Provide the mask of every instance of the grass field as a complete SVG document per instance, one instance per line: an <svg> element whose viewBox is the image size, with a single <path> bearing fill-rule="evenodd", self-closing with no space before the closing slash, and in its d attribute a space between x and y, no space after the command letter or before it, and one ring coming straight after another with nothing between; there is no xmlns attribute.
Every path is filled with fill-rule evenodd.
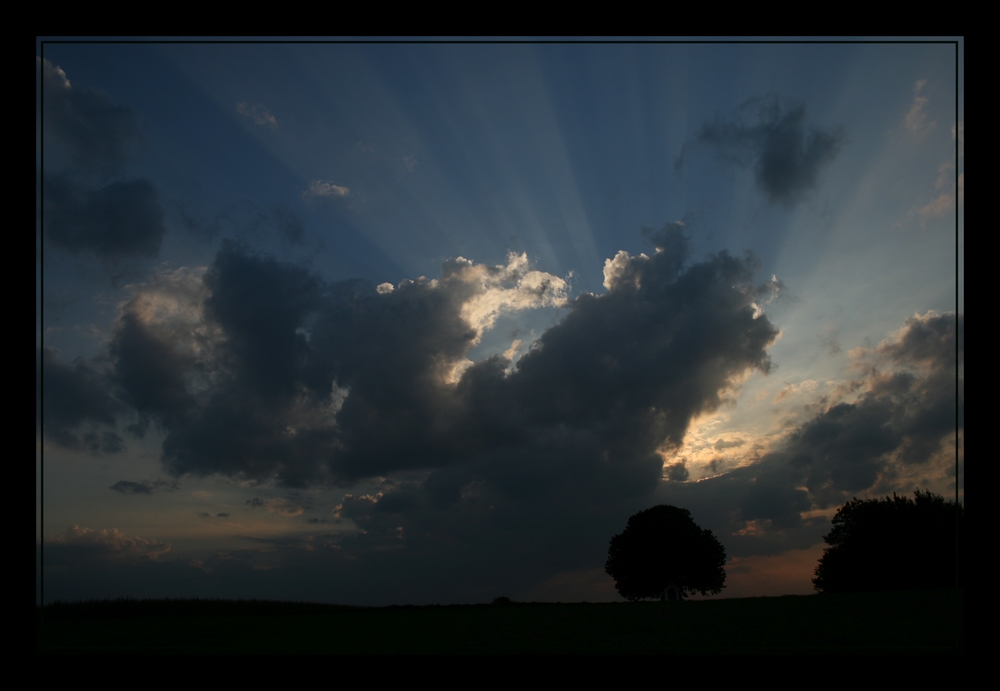
<svg viewBox="0 0 1000 691"><path fill-rule="evenodd" d="M836 595L821 595L672 602L606 603L531 603L367 608L280 602L207 600L124 600L51 605L36 609L36 651L46 653L108 653L221 654L303 653L310 654L536 653L661 654L718 653L954 653L964 652L963 597L961 591L913 591Z"/></svg>

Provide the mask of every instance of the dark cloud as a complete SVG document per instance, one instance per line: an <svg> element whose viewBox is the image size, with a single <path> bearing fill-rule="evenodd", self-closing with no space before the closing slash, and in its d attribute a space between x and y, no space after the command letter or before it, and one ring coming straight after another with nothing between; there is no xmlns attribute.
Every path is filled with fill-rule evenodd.
<svg viewBox="0 0 1000 691"><path fill-rule="evenodd" d="M718 451L729 448L735 448L744 445L746 442L742 439L736 439L727 441L719 438L712 447Z"/></svg>
<svg viewBox="0 0 1000 691"><path fill-rule="evenodd" d="M690 476L690 471L687 469L685 460L681 460L681 461L664 466L664 477L670 481L679 482L683 482L688 480Z"/></svg>
<svg viewBox="0 0 1000 691"><path fill-rule="evenodd" d="M961 376L963 372L964 317L933 312L908 319L904 327L876 347L851 351L856 366L861 368L860 378L843 383L841 394L833 395L816 413L794 429L768 453L750 463L719 458L712 462L712 471L722 474L693 483L663 482L655 491L656 503L669 503L691 509L698 522L719 534L729 556L772 555L817 544L829 529L828 519L814 512L843 504L853 496L913 491L926 481L945 482L954 466L954 437L957 411L959 432L964 428L964 374L960 379L956 398L956 356Z"/></svg>
<svg viewBox="0 0 1000 691"><path fill-rule="evenodd" d="M107 95L97 91L80 89L72 86L64 71L47 60L36 57L36 68L42 72L42 114L47 156L62 154L74 169L112 174L122 167L139 141L139 120L137 114L128 107L113 103Z"/></svg>
<svg viewBox="0 0 1000 691"><path fill-rule="evenodd" d="M866 368L864 377L846 388L863 392L854 400L832 404L790 433L780 448L741 473L752 474L752 488L741 502L742 519L768 519L778 525L797 525L800 512L842 504L851 497L877 486L909 492L912 487L893 485L895 476L906 475L908 468L926 465L945 449L958 424L958 430L964 429L964 376L960 377L956 393L955 364L963 364L964 316L930 313L908 319L903 329L874 349L853 352L858 363Z"/></svg>
<svg viewBox="0 0 1000 691"><path fill-rule="evenodd" d="M143 324L138 315L127 309L118 322L110 352L115 366L114 378L122 393L122 398L130 404L141 417L142 421L136 428L137 433L145 430L145 419L153 415L166 426L182 417L185 411L193 405L193 400L187 389L186 375L191 358L177 352L176 335L168 331L154 329Z"/></svg>
<svg viewBox="0 0 1000 691"><path fill-rule="evenodd" d="M177 482L170 482L162 480L137 482L122 480L109 487L112 490L123 494L138 495L136 494L149 495L162 490L169 491L173 491L179 488Z"/></svg>
<svg viewBox="0 0 1000 691"><path fill-rule="evenodd" d="M446 545L460 545L463 556L446 558L457 569L494 569L528 588L538 569L573 569L601 562L607 536L621 529L624 519L651 501L664 476L661 450L680 446L692 417L720 407L732 382L751 369L769 370L767 349L778 333L760 308L778 288L753 283L754 260L721 253L691 264L683 226L672 224L650 235L656 250L649 256L620 253L605 266L607 294L581 296L516 364L496 356L460 369L481 330L469 309L500 295L482 287L510 270L455 260L446 263L439 279L405 282L381 293L365 283L326 284L304 269L226 243L204 277L200 301L185 319L159 318L147 305L178 301L181 282L151 285L125 306L111 349L123 395L164 428L163 462L171 474L219 474L292 486L357 482L397 474L374 495L346 496L332 518L364 532L336 539L338 553L364 557L374 566L406 545L408 569L438 571L429 560ZM303 513L301 501L250 499L247 504L291 517ZM552 279L536 276L537 282L514 297L538 304L552 291ZM686 466L671 471L680 481Z"/></svg>
<svg viewBox="0 0 1000 691"><path fill-rule="evenodd" d="M43 433L46 438L65 448L93 453L115 453L123 450L123 440L115 431L116 419L125 409L111 394L106 372L81 358L68 365L58 361L55 352L47 347L36 351L36 402L43 401L43 405L36 405L36 433Z"/></svg>
<svg viewBox="0 0 1000 691"><path fill-rule="evenodd" d="M142 292L126 309L111 352L124 387L123 349L153 354L155 347L125 342L128 328L153 336L165 347L143 370L152 383L144 410L164 427L163 463L172 474L221 474L293 486L354 482L397 474L375 494L346 495L332 518L361 530L335 540L337 551L375 566L397 551L408 569L429 569L442 544L461 545L464 557L448 558L455 568L478 569L480 582L491 568L528 588L529 575L592 566L607 546L593 536L614 534L626 516L661 500L695 509L742 554L775 553L816 543L828 524L807 514L884 483L898 469L929 462L954 426L955 316L930 314L915 318L878 347L851 353L864 375L844 389L855 397L834 400L758 460L694 484L683 460L664 467L660 450L679 449L692 417L718 409L731 382L750 369L769 370L768 347L778 332L760 309L781 286L752 283L753 261L721 253L690 264L682 226L669 226L653 237L658 250L650 256L621 253L605 265L606 294L580 296L515 365L496 356L455 371L479 335L464 310L481 296L467 281L474 264L446 263L440 279L409 282L381 294L364 283L327 284L303 269L226 244L205 276L192 323L149 321ZM299 516L309 507L294 497L246 502L286 517ZM720 450L746 443L736 439L715 442ZM516 552L519 556L505 566L495 560ZM207 333L196 349L186 342ZM122 398L138 401L126 386Z"/></svg>
<svg viewBox="0 0 1000 691"><path fill-rule="evenodd" d="M348 482L406 470L433 471L425 483L429 498L445 505L460 496L460 488L479 476L517 496L541 493L568 483L610 492L643 493L661 480L660 446L679 446L692 416L717 408L731 379L750 368L769 369L766 349L778 333L756 306L770 287L751 287L753 263L722 253L682 271L688 246L681 227L670 226L652 236L658 249L651 257L620 254L607 267L608 294L579 296L563 321L547 331L511 371L508 362L496 356L468 367L456 381L453 373L477 340L478 331L464 311L473 299L490 298L476 282L499 271L462 261L446 263L440 279L405 282L387 294L358 283L327 285L301 267L250 254L234 243L225 244L204 279L203 330L220 334L211 348L203 342L200 356L182 342L192 331L144 322L139 298L124 309L111 349L124 398L167 429L163 460L170 473L238 475L296 486L319 482ZM196 394L188 381L204 375L204 387ZM543 281L534 289L540 296L550 290Z"/></svg>
<svg viewBox="0 0 1000 691"><path fill-rule="evenodd" d="M45 156L45 173L42 183L45 238L54 245L75 253L86 251L112 262L157 256L166 230L164 212L155 186L147 179L120 179L139 139L139 120L135 112L125 106L114 104L106 94L73 87L62 69L38 58L37 67L42 72L41 117Z"/></svg>
<svg viewBox="0 0 1000 691"><path fill-rule="evenodd" d="M755 462L718 459L718 477L693 483L683 461L664 466L661 452L679 448L692 418L718 409L732 383L752 369L770 370L767 349L778 333L761 309L781 286L775 281L754 285L752 258L721 253L692 264L682 226L672 224L651 235L657 250L649 256L620 253L605 265L606 294L579 296L516 364L496 356L461 368L480 332L468 309L494 296L476 283L501 271L455 260L444 265L440 279L405 282L381 293L363 282L327 284L303 268L226 243L203 278L194 274L162 276L141 288L124 308L110 351L121 398L164 429L163 462L170 474L221 475L288 486L365 483L371 493L346 494L329 520L343 530L325 546L350 563L358 583L369 583L380 567L414 574L451 572L483 587L505 584L504 593L530 587L540 576L601 564L607 541L632 513L659 502L691 507L699 523L716 530L733 554L774 554L815 544L829 524L807 513L885 482L896 468L924 464L936 454L954 416L954 315L916 317L881 346L853 354L864 375L830 403ZM294 519L311 507L295 497L247 500L247 505ZM448 587L440 584L411 591L439 597ZM715 442L719 451L746 443L735 439ZM472 602L477 593L463 589L461 598Z"/></svg>
<svg viewBox="0 0 1000 691"><path fill-rule="evenodd" d="M808 191L815 187L819 173L834 159L846 140L841 128L822 130L805 126L806 110L804 105L783 110L777 96L753 97L739 107L732 118L704 123L698 133L686 143L676 161L676 168L682 168L690 151L697 146L706 145L714 147L720 159L744 167L752 167L758 185L771 202L790 207L799 202Z"/></svg>
<svg viewBox="0 0 1000 691"><path fill-rule="evenodd" d="M156 189L148 180L140 179L114 182L104 187L94 188L86 184L72 181L68 176L45 176L45 237L51 242L72 252L89 251L103 258L118 261L128 258L152 257L158 253L165 232L164 217Z"/></svg>

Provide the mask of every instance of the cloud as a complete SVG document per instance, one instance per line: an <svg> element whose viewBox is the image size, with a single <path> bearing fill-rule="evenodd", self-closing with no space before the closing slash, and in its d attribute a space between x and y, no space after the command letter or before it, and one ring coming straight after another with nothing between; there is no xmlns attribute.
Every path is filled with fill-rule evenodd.
<svg viewBox="0 0 1000 691"><path fill-rule="evenodd" d="M208 381L215 373L210 369L211 359L205 356L212 351L220 335L213 325L204 323L203 304L208 292L202 280L203 271L178 270L158 273L146 284L127 286L134 296L121 306L110 349L113 366L113 380L121 398L139 414L139 422L132 430L142 434L151 417L167 426L179 418L195 404L189 386L199 389L208 385Z"/></svg>
<svg viewBox="0 0 1000 691"><path fill-rule="evenodd" d="M237 103L236 107L238 112L251 120L257 125L267 125L274 129L278 126L276 118L263 106L258 104L250 105L245 100Z"/></svg>
<svg viewBox="0 0 1000 691"><path fill-rule="evenodd" d="M42 71L42 113L47 155L62 155L68 164L81 170L103 173L113 173L122 167L139 141L138 115L130 108L113 103L106 94L91 90L83 90L73 87L63 70L47 60L36 57L36 69Z"/></svg>
<svg viewBox="0 0 1000 691"><path fill-rule="evenodd" d="M458 569L486 569L526 590L534 578L586 567L595 561L585 535L612 535L627 516L652 501L664 475L661 449L679 446L692 416L717 408L748 369L769 369L766 348L778 332L761 310L776 286L752 283L753 260L720 254L692 264L682 226L673 224L649 236L655 248L649 255L616 257L621 280L611 280L608 293L568 299L564 280L533 270L521 254L496 267L459 259L447 262L438 278L404 281L388 293L359 282L327 284L303 269L227 243L207 270L161 272L145 284L129 286L132 296L121 308L109 353L117 395L147 421L164 429L163 462L171 474L220 474L287 485L344 484L394 473L399 481L383 483L381 492L345 496L332 517L341 530L328 549L371 566L357 567L355 583L373 583L371 570L395 553L416 573L434 566L435 543L461 544L465 556L451 560ZM562 303L567 317L546 332L512 367L508 355L466 365L471 348L502 313ZM303 504L253 498L247 504L288 516L302 515ZM425 591L422 597L467 597L443 586ZM670 470L678 480L686 468Z"/></svg>
<svg viewBox="0 0 1000 691"><path fill-rule="evenodd" d="M467 353L502 312L562 303L566 285L561 279L530 270L523 256L512 255L506 266L490 267L459 259L446 262L439 279L404 282L389 294L354 285L325 286L301 269L230 249L222 251L205 279L212 291L204 309L225 335L218 354L229 370L179 424L170 424L163 457L171 472L217 472L277 478L287 484L353 480L394 471L425 469L441 471L430 481L436 501L449 501L460 491L453 485L468 473L446 470L464 464L518 494L577 475L578 464L636 488L659 481L661 463L657 450L662 444L679 444L691 415L719 406L731 378L749 368L768 369L765 349L778 332L758 311L765 288L745 286L751 275L751 265L723 253L679 276L677 253L662 250L651 256L618 258L631 281L614 283L607 295L578 297L561 323L547 331L511 371L499 356L467 366ZM602 466L600 457L616 456L617 469Z"/></svg>
<svg viewBox="0 0 1000 691"><path fill-rule="evenodd" d="M656 503L670 503L690 509L700 523L718 533L730 557L769 556L819 545L836 507L856 495L877 495L931 488L939 492L954 481L956 416L959 436L964 431L964 317L930 312L915 316L875 347L850 350L854 378L832 388L813 386L808 380L795 388L799 397L812 396L802 408L813 413L770 445L770 449L750 462L718 463L718 475L695 482L663 482L655 492ZM956 393L956 363L960 377Z"/></svg>
<svg viewBox="0 0 1000 691"><path fill-rule="evenodd" d="M690 151L701 145L713 146L721 160L743 167L752 167L757 184L771 202L791 208L816 186L819 173L832 162L846 141L841 127L824 130L805 127L806 112L805 105L783 110L776 96L753 97L739 107L732 118L705 122L697 134L685 143L675 163L678 170L682 168Z"/></svg>
<svg viewBox="0 0 1000 691"><path fill-rule="evenodd" d="M939 166L937 179L934 187L939 190L946 188L937 197L918 210L923 224L931 217L941 217L946 215L954 208L956 187L955 183L953 162L947 161ZM958 176L958 186L959 200L964 203L964 172Z"/></svg>
<svg viewBox="0 0 1000 691"><path fill-rule="evenodd" d="M290 485L312 482L331 472L331 459L356 457L342 451L345 435L357 434L358 449L385 435L368 433L368 415L356 419L348 431L335 417L360 414L341 410L347 400L381 399L385 385L399 387L402 396L454 397L447 382L466 361L465 355L501 313L561 303L566 287L563 279L529 269L525 256L512 256L506 266L487 267L460 259L446 263L440 279L407 282L385 295L356 283L327 286L301 268L248 254L234 244L227 244L203 278L191 274L161 275L148 285L132 287L136 297L123 306L110 350L122 396L137 412L171 430L163 450L174 472L248 473L260 479L279 471ZM408 416L411 402L385 400L380 416Z"/></svg>
<svg viewBox="0 0 1000 691"><path fill-rule="evenodd" d="M329 516L331 534L269 545L268 563L254 553L210 557L198 569L176 562L158 564L164 583L230 583L234 591L262 582L254 569L267 567L270 581L298 592L379 604L398 602L488 601L501 592L520 600L530 592L558 599L560 579L576 583L573 593L602 592L607 582L583 573L605 558L608 540L633 512L663 501L690 508L700 524L717 532L742 573L768 556L810 548L829 527L828 512L852 493L904 487L916 473L943 476L943 444L954 431L955 327L961 358L962 317L929 313L913 317L878 346L851 351L855 380L837 392L803 381L793 391L819 408L755 463L718 463L719 476L693 483L684 459L663 460L682 448L692 421L723 406L749 371L771 369L767 350L778 334L764 310L780 283L754 281L754 260L721 253L692 262L683 226L670 224L649 236L655 247L647 254L614 256L603 294L567 298L568 289L555 275L539 274L518 254L496 267L457 258L445 263L438 278L403 281L388 292L362 282L327 283L304 268L226 242L208 269L162 272L131 290L121 309L109 353L115 395L164 431L163 465L173 476L213 474L289 486L364 484L343 496ZM516 364L498 356L465 366L474 343L507 311L565 304L564 317L541 335ZM310 506L294 496L245 502L314 530L325 521L303 517ZM711 435L716 451L754 444L753 436ZM88 365L91 378L102 381L98 365ZM406 582L390 584L390 575L403 572Z"/></svg>
<svg viewBox="0 0 1000 691"><path fill-rule="evenodd" d="M36 406L36 432L44 432L44 437L63 447L77 451L88 451L93 454L121 452L124 440L116 433L117 416L126 410L112 395L106 372L79 357L70 365L59 362L53 349L40 349L36 350L36 401L44 400L44 408Z"/></svg>
<svg viewBox="0 0 1000 691"><path fill-rule="evenodd" d="M945 215L954 208L954 189L941 194L933 200L924 206L920 208L919 213L923 221L930 217L941 217Z"/></svg>
<svg viewBox="0 0 1000 691"><path fill-rule="evenodd" d="M74 181L66 175L45 176L45 237L51 242L72 252L89 251L103 258L115 261L131 258L152 257L157 255L166 231L163 211L156 188L146 179L120 181L98 188Z"/></svg>
<svg viewBox="0 0 1000 691"><path fill-rule="evenodd" d="M326 198L339 198L346 197L350 195L349 187L337 185L330 181L314 180L302 194L303 199L328 197Z"/></svg>
<svg viewBox="0 0 1000 691"><path fill-rule="evenodd" d="M42 74L41 129L45 144L45 173L43 181L44 236L54 245L75 253L87 251L111 262L157 256L165 233L164 214L155 185L145 178L112 180L121 175L139 141L138 115L129 108L113 103L105 93L73 87L63 70L38 57L35 62Z"/></svg>
<svg viewBox="0 0 1000 691"><path fill-rule="evenodd" d="M472 590L452 590L428 576L444 569L482 587L505 582L504 593L524 592L541 580L601 563L609 539L633 512L658 502L664 486L694 486L685 462L664 463L664 454L681 447L692 418L720 409L751 370L769 371L767 349L779 333L763 310L780 286L776 279L754 282L754 259L719 253L693 263L683 226L671 224L646 236L654 243L650 254L616 255L607 293L566 298L567 287L558 277L534 273L521 254L496 267L459 259L446 262L438 278L404 281L385 293L361 282L327 284L303 268L227 244L203 275L165 276L134 290L135 297L124 308L112 353L123 348L126 325L170 347L130 347L139 354L163 353L138 370L153 380L162 371L179 373L162 379L164 392L183 381L185 405L148 405L145 410L164 430L163 467L174 476L216 474L289 486L377 484L379 490L347 492L329 517L339 532L318 552L351 565L352 582L374 588L380 568L429 577L419 597L475 598ZM565 316L530 346L516 364L499 355L466 365L473 344L507 311L565 303ZM301 502L253 497L246 504L291 517L306 512ZM756 503L776 495L794 510L809 506L777 482ZM143 386L148 401L173 400ZM741 501L750 495L745 481L734 496ZM781 512L760 520L783 526ZM120 372L124 400L134 396Z"/></svg>
<svg viewBox="0 0 1000 691"><path fill-rule="evenodd" d="M780 511L781 501L762 502L772 514L763 517L794 522L793 513L808 510L809 504L820 509L841 504L855 494L872 488L912 490L906 483L912 469L926 468L943 476L955 459L948 460L949 448L957 427L964 430L964 376L959 381L956 393L956 355L961 376L964 353L964 317L930 312L910 318L903 327L873 349L856 349L850 352L863 377L843 389L860 391L856 399L836 401L793 431L777 451L765 456L758 467L757 486L765 476L765 485L788 497L797 492L799 499L785 504L786 511ZM746 517L760 517L761 510L750 510Z"/></svg>
<svg viewBox="0 0 1000 691"><path fill-rule="evenodd" d="M122 480L109 487L112 490L122 494L133 495L141 494L146 495L150 495L155 492L163 490L168 491L173 491L179 488L178 483L161 480L136 482L130 481Z"/></svg>
<svg viewBox="0 0 1000 691"><path fill-rule="evenodd" d="M311 504L299 497L276 498L267 500L263 500L258 497L254 497L244 503L252 509L259 508L263 508L269 513L275 513L283 517L293 517L301 515L307 510L312 508Z"/></svg>
<svg viewBox="0 0 1000 691"><path fill-rule="evenodd" d="M821 384L815 380L808 379L796 384L787 384L774 397L773 402L777 403L786 398L814 393Z"/></svg>
<svg viewBox="0 0 1000 691"><path fill-rule="evenodd" d="M544 272L530 270L527 255L509 252L506 265L490 266L475 263L462 257L443 263L441 280L462 288L456 297L463 302L459 315L476 330L478 336L492 328L501 314L552 306L561 307L566 305L568 285L565 280ZM478 338L473 344L478 344Z"/></svg>
<svg viewBox="0 0 1000 691"><path fill-rule="evenodd" d="M910 108L904 119L904 123L907 130L912 134L916 136L924 136L936 127L936 121L928 120L926 109L928 98L919 94L926 84L926 80L920 80L915 83L913 88L914 98Z"/></svg>
<svg viewBox="0 0 1000 691"><path fill-rule="evenodd" d="M670 481L679 482L684 482L688 480L690 476L690 473L686 466L686 461L683 459L675 463L664 466L664 477Z"/></svg>
<svg viewBox="0 0 1000 691"><path fill-rule="evenodd" d="M736 448L747 443L744 439L736 438L738 439L727 440L719 439L712 447L718 451L720 451L729 448Z"/></svg>
<svg viewBox="0 0 1000 691"><path fill-rule="evenodd" d="M116 528L98 531L74 525L62 533L51 538L48 544L55 547L54 562L106 559L110 558L125 559L143 559L154 560L171 549L171 544L137 537L129 538Z"/></svg>

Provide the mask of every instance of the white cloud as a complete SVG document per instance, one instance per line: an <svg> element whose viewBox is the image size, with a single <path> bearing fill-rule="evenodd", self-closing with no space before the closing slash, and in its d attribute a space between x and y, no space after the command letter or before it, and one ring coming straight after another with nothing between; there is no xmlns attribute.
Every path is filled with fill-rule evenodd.
<svg viewBox="0 0 1000 691"><path fill-rule="evenodd" d="M821 384L814 380L808 379L796 384L788 384L779 391L775 396L773 402L776 403L786 398L797 396L803 394L813 394Z"/></svg>
<svg viewBox="0 0 1000 691"><path fill-rule="evenodd" d="M565 280L549 273L531 270L526 253L518 254L511 252L507 258L507 264L493 267L483 264L476 264L462 257L446 262L442 269L442 284L458 284L458 292L463 300L461 315L477 332L478 336L493 327L499 317L505 313L551 306L561 307L567 304L568 285Z"/></svg>
<svg viewBox="0 0 1000 691"><path fill-rule="evenodd" d="M350 191L349 187L337 185L330 181L315 180L310 183L308 188L302 194L302 198L323 197L346 197L350 195Z"/></svg>
<svg viewBox="0 0 1000 691"><path fill-rule="evenodd" d="M955 201L955 183L953 182L954 166L952 162L944 162L939 167L938 176L935 182L935 189L947 188L933 199L918 210L922 224L932 217L942 217L953 209ZM958 176L958 192L960 202L964 203L964 172Z"/></svg>
<svg viewBox="0 0 1000 691"><path fill-rule="evenodd" d="M57 86L68 90L71 88L71 84L62 68L54 65L48 60L36 56L36 64L41 64L46 81Z"/></svg>
<svg viewBox="0 0 1000 691"><path fill-rule="evenodd" d="M633 282L637 287L640 280L639 275L629 270L632 265L631 258L628 252L624 250L620 250L613 259L606 259L603 273L604 279L603 286L610 291L615 286L627 280ZM638 256L643 260L648 260L649 258L644 252Z"/></svg>
<svg viewBox="0 0 1000 691"><path fill-rule="evenodd" d="M200 267L193 269L182 267L175 270L165 270L155 273L147 283L127 285L126 289L132 294L132 298L120 305L120 309L127 310L141 322L146 325L155 324L174 325L178 322L187 323L202 321L202 304L209 293L202 279L208 267Z"/></svg>
<svg viewBox="0 0 1000 691"><path fill-rule="evenodd" d="M222 334L218 326L204 318L204 303L210 293L203 279L207 267L199 267L192 269L182 267L174 270L161 270L145 283L125 286L133 297L119 305L119 313L134 318L142 325L174 345L180 352L201 358L222 340Z"/></svg>
<svg viewBox="0 0 1000 691"><path fill-rule="evenodd" d="M949 191L942 194L920 209L919 213L924 220L929 217L940 217L945 215L952 208L954 201L954 193Z"/></svg>
<svg viewBox="0 0 1000 691"><path fill-rule="evenodd" d="M926 110L926 106L928 102L928 98L919 94L926 84L926 80L918 80L914 86L914 99L909 111L905 117L905 125L908 131L915 135L923 135L931 131L937 125L936 121L928 121Z"/></svg>
<svg viewBox="0 0 1000 691"><path fill-rule="evenodd" d="M510 361L515 357L521 346L521 340L515 339L512 343L510 347L503 353L503 358Z"/></svg>
<svg viewBox="0 0 1000 691"><path fill-rule="evenodd" d="M258 104L250 105L245 101L237 103L237 111L241 114L249 118L257 125L268 125L272 128L277 128L277 123L276 118L264 107Z"/></svg>

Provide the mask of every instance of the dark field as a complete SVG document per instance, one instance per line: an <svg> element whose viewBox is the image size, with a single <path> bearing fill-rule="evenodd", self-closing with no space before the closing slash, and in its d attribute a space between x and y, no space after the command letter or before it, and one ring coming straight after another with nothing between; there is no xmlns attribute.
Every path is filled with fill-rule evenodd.
<svg viewBox="0 0 1000 691"><path fill-rule="evenodd" d="M676 602L468 605L367 608L278 602L206 600L127 600L51 605L36 611L36 651L48 653L214 653L245 654L278 653L342 654L457 653L644 653L955 653L964 651L963 597L961 591L913 591L836 595L819 595Z"/></svg>

